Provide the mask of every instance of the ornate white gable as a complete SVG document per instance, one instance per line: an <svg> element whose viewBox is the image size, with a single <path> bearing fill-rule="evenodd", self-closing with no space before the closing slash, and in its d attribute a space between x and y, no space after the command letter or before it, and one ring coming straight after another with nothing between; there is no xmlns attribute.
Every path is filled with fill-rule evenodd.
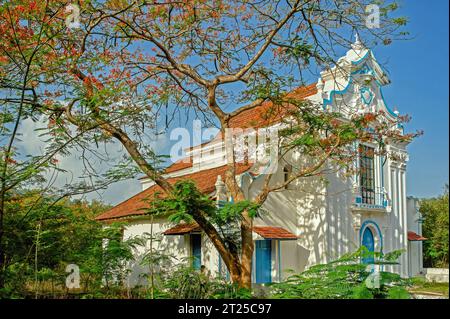
<svg viewBox="0 0 450 319"><path fill-rule="evenodd" d="M347 115L358 113L373 112L382 111L386 114L386 118L394 122L398 116L397 112L392 110L387 104L383 96L382 87L390 83L390 80L376 60L371 50L367 48L357 39L350 50L341 58L337 62L336 66L322 72L317 85L319 95L323 102L324 109L332 111L337 111Z"/></svg>

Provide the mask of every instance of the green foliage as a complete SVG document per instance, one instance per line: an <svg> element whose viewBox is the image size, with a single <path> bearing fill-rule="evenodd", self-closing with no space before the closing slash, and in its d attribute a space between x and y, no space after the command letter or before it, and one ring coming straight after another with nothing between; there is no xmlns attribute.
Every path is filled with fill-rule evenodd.
<svg viewBox="0 0 450 319"><path fill-rule="evenodd" d="M200 212L219 232L227 245L240 246L240 232L239 223L242 219L243 213L247 212L251 218L257 217L261 210L260 205L254 203L248 200L236 202L228 202L218 208L216 202L212 200L198 190L194 182L189 180L183 180L175 183L173 192L168 197L160 198L157 193L149 202L151 207L145 211L150 215L159 216L166 216L169 221L176 224L182 222L190 223L194 221L196 215L198 216Z"/></svg>
<svg viewBox="0 0 450 319"><path fill-rule="evenodd" d="M424 277L416 277L411 279L411 282L412 286L410 290L411 292L415 292L420 293L427 292L436 293L444 295L448 297L449 295L449 287L448 283L443 283L431 282L427 281Z"/></svg>
<svg viewBox="0 0 450 319"><path fill-rule="evenodd" d="M107 287L112 283L116 283L120 284L125 280L129 270L126 263L133 259L133 249L140 245L140 241L136 238L132 238L125 240L122 239L122 229L123 225L119 223L115 223L103 229L101 234L102 240L107 242L101 249L101 256L100 263L102 272L100 277L105 280ZM95 249L97 252L98 247Z"/></svg>
<svg viewBox="0 0 450 319"><path fill-rule="evenodd" d="M174 190L169 197L163 198L159 198L157 194L150 202L150 208L146 210L148 214L168 216L168 220L174 223L178 223L182 221L187 222L192 222L196 214L200 211L210 218L211 222L220 225L226 224L233 221L240 221L242 214L245 210L252 218L257 217L260 206L248 200L236 202L228 202L218 209L215 202L206 195L199 191L194 182L189 180L184 180L174 183Z"/></svg>
<svg viewBox="0 0 450 319"><path fill-rule="evenodd" d="M355 252L347 254L335 261L325 264L316 265L301 273L292 275L283 282L272 285L271 289L273 298L325 299L363 299L404 297L409 295L405 288L409 283L396 274L380 270L378 278L373 274L366 264L361 264L361 258L367 257L367 251L363 248ZM391 254L376 254L377 265L380 266L393 263L393 258L398 257L399 251Z"/></svg>
<svg viewBox="0 0 450 319"><path fill-rule="evenodd" d="M156 197L152 201L151 207L147 211L149 214L168 215L169 222L178 223L182 221L188 222L192 222L194 213L201 211L209 215L213 214L216 209L213 201L209 199L207 195L202 194L197 188L194 182L189 180L175 182L173 191L170 197L162 199Z"/></svg>
<svg viewBox="0 0 450 319"><path fill-rule="evenodd" d="M228 202L218 209L214 216L214 221L218 224L226 224L233 221L239 221L241 218L244 211L247 211L250 217L254 218L258 216L260 205L254 203L248 200L244 200L239 202Z"/></svg>
<svg viewBox="0 0 450 319"><path fill-rule="evenodd" d="M387 298L390 299L410 299L410 295L408 291L405 288L401 287L393 287L388 290L388 294Z"/></svg>
<svg viewBox="0 0 450 319"><path fill-rule="evenodd" d="M334 49L344 46L341 29L364 32L360 17L365 15L364 6L337 2L302 2L292 9L290 1L279 5L251 4L238 2L196 3L194 8L180 4L156 6L151 2L144 2L125 8L129 1L80 1L82 21L89 33L61 32L64 19L51 19L52 12L59 12L64 3L55 2L42 6L18 0L8 6L8 19L3 19L2 27L9 38L1 43L2 51L9 54L0 56L2 101L5 106L0 119L1 137L8 139L15 122L20 123L27 118L48 120L50 128L45 129L50 144L42 156L23 156L12 149L0 154L0 166L4 167L1 192L41 181L49 170L58 170L55 155L69 155L73 126L85 135L72 144L88 150L91 142L107 141L119 135L102 129L106 124L115 125L135 140L130 144L141 145L159 110L158 106L166 106L166 124L172 108L177 112L184 106L208 115L203 103L210 105L226 104L230 101L248 102L258 98L277 100L301 81L304 68L312 61L320 68L331 61ZM14 200L8 199L9 211L6 217L5 246L7 261L0 270L16 274L17 267L30 266L36 281L52 280L67 262L77 262L91 281L98 285L99 279L106 277L107 283L121 280L125 274L124 266L132 257L131 252L139 243L132 239L122 242L120 225L103 229L97 224L74 213L70 203L55 206L49 201L36 207L29 202L29 210L19 207L15 215ZM202 212L213 224L233 230L244 212L256 218L259 207L245 201L217 209L213 201L200 193L192 183L177 183L174 195L155 204L148 213L168 214L171 222L192 221L198 212ZM358 123L353 127L333 126L328 115L319 115L312 109L304 108L292 144L307 149L306 153L317 157L338 140L343 144L350 143L360 135ZM405 20L388 18L387 13L396 9L396 5L382 6L382 28L367 30L367 40L393 36ZM123 162L102 177L115 181L136 174L136 169ZM292 11L272 35L273 19L283 21L283 14ZM215 100L212 104L208 93L211 83L215 83ZM134 31L147 28L152 37L143 37ZM234 80L222 81L224 74L237 74ZM316 26L312 38L305 21ZM141 162L150 159L140 146ZM202 64L202 68L185 65L188 61ZM230 85L224 88L226 83L239 82L243 89ZM156 255L152 254L146 262L155 263ZM328 19L314 19L317 12ZM174 57L160 52L177 52ZM161 17L170 23L157 23ZM345 158L342 154L335 153L337 159ZM345 19L335 12L345 12ZM14 21L28 21L25 26ZM69 184L69 191L79 188ZM273 49L273 58L266 53ZM179 67L167 68L168 63ZM69 107L65 102L75 102ZM335 28L328 22L336 22ZM246 64L250 69L241 69ZM2 6L0 13L6 13ZM167 35L173 35L167 42Z"/></svg>
<svg viewBox="0 0 450 319"><path fill-rule="evenodd" d="M393 18L393 23L394 23L400 26L404 26L408 23L408 19L405 17L399 17L394 19Z"/></svg>
<svg viewBox="0 0 450 319"><path fill-rule="evenodd" d="M165 285L168 292L170 298L191 299L205 299L210 297L211 291L210 283L206 275L188 267L183 267L173 272L169 277Z"/></svg>
<svg viewBox="0 0 450 319"><path fill-rule="evenodd" d="M305 145L306 146L310 146L314 145L316 141L315 140L313 135L308 133L304 135L303 135L298 138L294 140L293 145L297 146L301 146Z"/></svg>
<svg viewBox="0 0 450 319"><path fill-rule="evenodd" d="M360 284L362 285L356 286L353 290L353 295L352 295L354 299L372 299L374 298L373 294L365 284Z"/></svg>
<svg viewBox="0 0 450 319"><path fill-rule="evenodd" d="M33 271L32 267L29 264L16 262L17 263L10 264L5 270L5 287L2 289L0 289L0 299L6 298L15 299L23 298L25 294L25 287L29 278L31 278Z"/></svg>
<svg viewBox="0 0 450 319"><path fill-rule="evenodd" d="M449 263L449 200L448 185L447 185L443 194L437 198L426 199L420 200L420 211L423 217L423 224L422 228L423 236L427 238L427 240L423 242L424 252L424 264L430 267L448 267Z"/></svg>
<svg viewBox="0 0 450 319"><path fill-rule="evenodd" d="M182 262L177 266L173 266L174 256L168 255L163 248L156 248L162 239L161 235L146 233L139 237L123 239L123 223L111 223L105 228L93 218L108 207L96 202L89 203L82 201L63 200L56 203L52 197L40 197L40 193L32 191L19 194L7 201L5 249L8 259L5 273L6 285L0 292L1 297L12 298L36 297L40 298L68 296L79 298L128 298L132 297L149 298L249 298L252 294L220 279L214 279L189 267ZM243 212L248 211L251 216L256 216L258 207L250 202L229 203L219 209L212 200L200 193L191 181L176 183L174 197L154 201L153 207L149 210L150 214L163 215L175 212L175 216L182 216L185 221L199 208L206 212L211 222L226 225L240 219ZM143 275L149 284L139 289L124 289L123 284L129 273L129 263L134 260L137 247L147 247L139 256L139 264L149 271ZM66 274L65 269L67 264L77 264L80 268L80 290L68 291L65 287ZM230 233L226 240L231 240Z"/></svg>
<svg viewBox="0 0 450 319"><path fill-rule="evenodd" d="M180 265L172 272L167 276L163 290L166 291L166 297L176 299L248 299L253 296L249 290L237 287L237 285L228 282L221 278L212 278L207 274L185 266L186 265Z"/></svg>
<svg viewBox="0 0 450 319"><path fill-rule="evenodd" d="M101 225L94 221L93 217L109 207L98 202L88 203L81 201L75 201L63 200L55 203L55 198L43 196L38 192L34 191L18 193L8 199L5 206L6 211L5 218L5 251L8 257L6 263L11 264L24 261L30 262L30 252L34 249L36 237L39 232L38 267L55 268L61 259L77 263L80 259L81 253L91 245L97 243L91 238L101 230Z"/></svg>
<svg viewBox="0 0 450 319"><path fill-rule="evenodd" d="M167 275L164 269L172 269L172 261L177 257L167 253L165 247L160 245L163 235L161 234L153 234L153 228L151 228L151 232L147 234L147 232L140 236L141 240L140 246L143 247L150 246L140 257L140 264L149 270L145 273L141 274L141 277L147 278L149 291L148 298L153 299L166 297L167 293L162 290L161 283L166 280L165 276Z"/></svg>
<svg viewBox="0 0 450 319"><path fill-rule="evenodd" d="M7 258L5 268L5 287L0 293L3 297L14 298L22 298L30 295L39 297L44 294L48 297L67 293L65 286L65 279L68 274L64 271L67 264L77 264L80 268L82 291L104 290L113 289L124 279L127 273L126 263L133 258L132 251L141 243L136 239L122 240L122 224L112 224L105 228L92 218L109 207L97 202L88 203L78 200L62 200L55 203L55 198L42 196L36 190L22 193L17 193L6 202L5 227L5 240L4 245Z"/></svg>
<svg viewBox="0 0 450 319"><path fill-rule="evenodd" d="M310 60L314 55L314 49L312 45L303 39L297 36L291 41L290 47L286 49L286 55L291 57L297 60L301 60L306 65L310 64Z"/></svg>

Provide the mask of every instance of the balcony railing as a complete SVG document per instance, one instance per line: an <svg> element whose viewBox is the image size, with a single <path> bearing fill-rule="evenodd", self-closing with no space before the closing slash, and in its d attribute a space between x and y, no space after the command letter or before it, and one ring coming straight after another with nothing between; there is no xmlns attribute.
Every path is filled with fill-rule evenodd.
<svg viewBox="0 0 450 319"><path fill-rule="evenodd" d="M354 195L354 205L360 208L387 209L390 205L390 200L388 195L386 191L383 187L367 188L367 187L360 186L355 190Z"/></svg>

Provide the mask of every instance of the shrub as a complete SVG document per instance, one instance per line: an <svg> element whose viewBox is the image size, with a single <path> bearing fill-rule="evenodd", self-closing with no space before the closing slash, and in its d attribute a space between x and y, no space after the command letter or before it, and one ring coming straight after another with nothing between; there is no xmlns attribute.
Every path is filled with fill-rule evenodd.
<svg viewBox="0 0 450 319"><path fill-rule="evenodd" d="M292 275L283 282L271 285L272 298L326 299L354 299L393 298L401 298L410 297L405 287L410 283L396 274L384 271L372 272L369 266L361 263L361 259L370 254L364 247L353 253L347 254L335 261L325 264L316 265L301 273ZM382 269L384 265L390 264L394 264L400 253L398 251L385 255L379 254L374 254L377 259L376 265L374 266Z"/></svg>
<svg viewBox="0 0 450 319"><path fill-rule="evenodd" d="M212 278L205 273L194 269L185 265L181 265L174 271L166 276L163 284L164 288L163 289L166 293L166 297L176 299L250 299L252 295L250 290L237 287L237 285L231 283L222 278Z"/></svg>
<svg viewBox="0 0 450 319"><path fill-rule="evenodd" d="M441 267L448 268L449 262L449 200L448 187L447 185L443 194L437 198L425 199L420 201L420 211L422 214L424 219L423 226L423 236L429 240L424 241L424 265L430 267Z"/></svg>

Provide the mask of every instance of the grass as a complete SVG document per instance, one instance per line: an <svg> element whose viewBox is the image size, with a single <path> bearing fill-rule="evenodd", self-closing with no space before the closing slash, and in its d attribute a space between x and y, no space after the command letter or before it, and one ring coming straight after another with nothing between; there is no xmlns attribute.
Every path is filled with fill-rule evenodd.
<svg viewBox="0 0 450 319"><path fill-rule="evenodd" d="M412 279L412 287L408 290L412 293L422 293L426 294L427 293L444 295L448 297L449 295L449 284L447 283L428 282L423 278L418 277Z"/></svg>

